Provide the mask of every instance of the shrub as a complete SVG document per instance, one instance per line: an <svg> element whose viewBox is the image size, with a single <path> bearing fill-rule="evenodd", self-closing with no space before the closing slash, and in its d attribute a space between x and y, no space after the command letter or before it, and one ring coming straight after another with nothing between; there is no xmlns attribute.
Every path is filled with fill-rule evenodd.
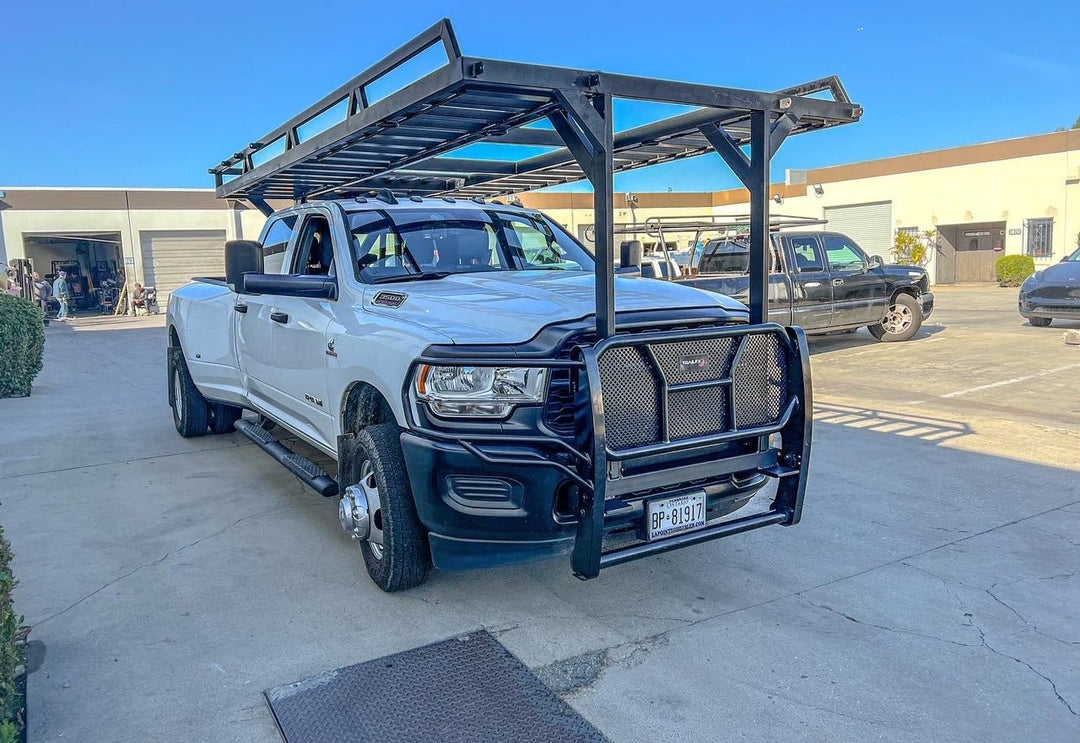
<svg viewBox="0 0 1080 743"><path fill-rule="evenodd" d="M936 233L932 231L925 231L921 233L914 233L903 231L898 231L895 236L892 251L893 257L897 264L923 267L928 263L932 254L931 247L936 240Z"/></svg>
<svg viewBox="0 0 1080 743"><path fill-rule="evenodd" d="M1000 258L995 262L996 277L1000 286L1018 286L1036 271L1033 257L1024 255L1008 255Z"/></svg>
<svg viewBox="0 0 1080 743"><path fill-rule="evenodd" d="M0 742L11 737L12 732L22 728L24 703L16 677L22 670L23 663L21 618L15 614L11 595L16 583L10 567L12 556L10 546L0 526Z"/></svg>
<svg viewBox="0 0 1080 743"><path fill-rule="evenodd" d="M0 397L21 397L30 395L32 381L42 368L45 337L43 327L43 315L41 309L27 300L7 294L0 294Z"/></svg>

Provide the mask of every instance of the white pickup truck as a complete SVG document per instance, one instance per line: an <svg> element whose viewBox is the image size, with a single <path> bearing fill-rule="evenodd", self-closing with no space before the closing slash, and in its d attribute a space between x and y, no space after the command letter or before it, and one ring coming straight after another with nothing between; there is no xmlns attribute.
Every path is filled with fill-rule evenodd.
<svg viewBox="0 0 1080 743"><path fill-rule="evenodd" d="M177 431L185 437L239 430L318 493L339 499L340 525L359 543L369 575L386 592L419 585L433 567L458 569L511 564L569 553L572 573L586 580L627 561L772 525L792 526L801 519L811 445L813 399L804 331L768 321L769 161L786 137L858 121L862 113L835 76L770 93L464 56L445 18L305 110L212 168L218 197L246 201L269 218L258 240L226 243L226 277L196 279L171 295L168 308L168 394ZM616 266L614 173L680 159L719 154L750 192L748 305L682 284L644 278L632 241ZM592 185L595 244L591 253L550 217L495 198L584 179ZM678 104L694 110L617 132L612 107L617 98ZM427 50L442 47L447 64L390 94L368 89ZM514 160L467 154L471 145L523 145L544 151ZM737 515L770 482L773 495Z"/></svg>
<svg viewBox="0 0 1080 743"><path fill-rule="evenodd" d="M341 525L360 542L369 574L385 591L412 586L424 580L430 567L463 568L511 563L565 553L574 546L581 474L570 447L586 448L570 366L559 366L577 344L589 343L594 296L592 256L560 226L533 209L450 199L395 199L352 199L297 206L277 213L266 224L259 242L228 243L228 279L200 278L172 293L168 307L170 401L177 431L184 436L229 432L234 424L325 496L341 493ZM691 350L684 341L657 346L656 355L670 356L672 381L687 386L682 396L696 396L694 385L733 377L739 397L739 367L746 370L746 385L776 387L774 397L746 403L747 418L779 430L789 402L777 361L783 338L778 334L767 349L744 351L738 361L731 338L707 339ZM748 317L744 306L723 296L668 282L622 275L615 280L620 327L737 329ZM656 391L636 348L606 354L614 363L599 370L612 395L605 399L609 439L625 450L656 442ZM693 493L645 487L640 496L674 491L671 503L653 512L673 517L645 537L682 533L745 504L767 479L751 468L694 486ZM716 395L705 395L672 417L687 465L718 448L694 449L692 438L728 429L724 404L703 408ZM338 481L276 441L265 423L275 422L339 462ZM635 498L627 492L625 526L631 530ZM256 412L261 420L240 419L243 409Z"/></svg>

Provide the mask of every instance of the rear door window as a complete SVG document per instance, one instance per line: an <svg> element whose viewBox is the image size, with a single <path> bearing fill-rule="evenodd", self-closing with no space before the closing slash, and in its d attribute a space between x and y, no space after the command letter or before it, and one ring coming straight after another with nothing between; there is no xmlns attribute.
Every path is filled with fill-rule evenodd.
<svg viewBox="0 0 1080 743"><path fill-rule="evenodd" d="M825 270L825 263L819 243L815 236L792 236L789 241L794 256L796 271L801 272L819 272Z"/></svg>

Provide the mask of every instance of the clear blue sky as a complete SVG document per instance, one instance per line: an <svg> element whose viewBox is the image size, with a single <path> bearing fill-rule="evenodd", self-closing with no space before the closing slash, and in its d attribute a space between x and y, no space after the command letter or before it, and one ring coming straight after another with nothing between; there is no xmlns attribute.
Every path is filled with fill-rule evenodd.
<svg viewBox="0 0 1080 743"><path fill-rule="evenodd" d="M490 2L354 2L306 4L240 0L134 4L57 1L8 3L2 13L4 45L0 63L0 185L203 187L213 185L205 169L290 117L444 15L452 18L465 54L770 90L837 73L866 112L861 124L789 140L773 162L777 180L785 167L812 167L1045 132L1071 125L1080 113L1080 11L1073 2L829 2L765 3L600 1ZM712 190L735 185L717 156L621 175L618 190ZM617 128L636 122L648 112L626 110Z"/></svg>

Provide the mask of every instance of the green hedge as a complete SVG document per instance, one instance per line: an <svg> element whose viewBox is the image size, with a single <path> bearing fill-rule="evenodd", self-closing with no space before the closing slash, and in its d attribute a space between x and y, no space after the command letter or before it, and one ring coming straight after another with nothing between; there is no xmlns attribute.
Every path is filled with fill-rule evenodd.
<svg viewBox="0 0 1080 743"><path fill-rule="evenodd" d="M1034 260L1031 256L1021 255L1007 255L998 259L995 263L996 278L1000 286L1019 286L1030 276L1035 272L1035 265Z"/></svg>
<svg viewBox="0 0 1080 743"><path fill-rule="evenodd" d="M15 614L12 599L12 591L16 584L10 565L12 557L10 546L0 526L0 743L11 743L17 739L24 722L22 718L24 702L16 677L24 663L20 637L22 618Z"/></svg>
<svg viewBox="0 0 1080 743"><path fill-rule="evenodd" d="M39 307L27 300L4 293L0 295L0 398L26 396L30 394L32 381L42 368L45 337L43 327L43 314Z"/></svg>

